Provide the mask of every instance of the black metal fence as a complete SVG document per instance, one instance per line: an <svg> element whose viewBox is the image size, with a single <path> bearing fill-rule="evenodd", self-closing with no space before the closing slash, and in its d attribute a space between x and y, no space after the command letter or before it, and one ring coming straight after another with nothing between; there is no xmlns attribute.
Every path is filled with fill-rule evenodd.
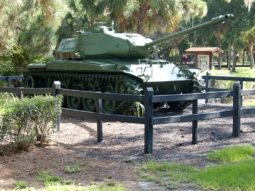
<svg viewBox="0 0 255 191"><path fill-rule="evenodd" d="M247 108L241 107L241 96L248 95L255 95L255 90L241 90L241 86L240 83L235 83L232 90L217 91L211 92L183 94L161 95L154 95L154 92L152 88L147 88L145 91L145 95L133 95L110 93L93 92L77 90L63 89L61 87L60 82L54 82L53 88L0 88L0 92L10 92L18 95L21 97L26 94L45 94L50 93L54 95L74 96L74 97L95 99L96 107L96 111L94 112L85 111L63 108L63 112L68 115L87 119L93 119L97 121L97 141L99 142L103 140L103 121L116 121L134 123L144 124L145 128L144 137L144 154L153 153L153 131L154 125L163 124L185 122L191 122L192 130L192 144L197 144L197 135L198 123L199 121L232 116L233 121L232 132L233 137L238 137L240 134L241 122L241 116L247 114L255 114L255 107ZM102 113L102 100L128 101L133 102L143 102L145 109L145 115L141 117ZM172 101L192 101L192 114L187 115L165 116L155 116L154 111L153 104L160 102L170 102ZM227 97L233 97L233 105L232 109L227 109L219 111L207 113L199 113L198 108L198 100L201 99L224 98Z"/></svg>
<svg viewBox="0 0 255 191"><path fill-rule="evenodd" d="M10 87L13 81L22 81L23 80L23 76L0 76L0 80L6 82L6 86L9 87Z"/></svg>

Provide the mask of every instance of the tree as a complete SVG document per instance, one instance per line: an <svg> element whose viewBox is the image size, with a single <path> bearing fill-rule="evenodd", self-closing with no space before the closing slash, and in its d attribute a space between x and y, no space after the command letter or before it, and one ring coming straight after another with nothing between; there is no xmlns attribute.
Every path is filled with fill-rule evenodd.
<svg viewBox="0 0 255 191"><path fill-rule="evenodd" d="M228 0L230 1L222 0L215 1L213 0L206 0L208 7L208 13L206 17L210 16L211 17L221 14L226 13L230 13L234 14L235 18L221 33L217 28L217 30L213 29L213 31L208 32L207 37L210 44L217 42L217 45L224 49L227 54L228 68L231 69L231 60L234 66L236 60L231 59L237 57L235 54L241 55L244 45L241 41L242 31L247 30L253 26L255 21L254 18L254 3L248 12L244 1L236 0ZM209 35L208 34L214 34L216 32L218 41L215 41L215 38Z"/></svg>
<svg viewBox="0 0 255 191"><path fill-rule="evenodd" d="M191 0L184 1L168 0L108 0L105 6L108 7L110 14L111 18L116 22L118 28L122 31L128 31L126 30L134 31L140 34L162 33L174 31L178 29L181 21L185 20L188 21L191 17L194 18L204 16L206 12L206 5L204 1L200 0L193 1Z"/></svg>
<svg viewBox="0 0 255 191"><path fill-rule="evenodd" d="M21 73L26 65L31 62L43 59L46 54L51 54L51 51L55 42L55 32L60 24L61 20L67 9L64 3L57 0L21 0L17 1L3 0L0 3L1 14L0 19L2 26L0 30L0 59L6 68L1 67L1 73Z"/></svg>
<svg viewBox="0 0 255 191"><path fill-rule="evenodd" d="M69 10L62 22L57 32L58 39L58 43L57 44L64 38L69 38L77 34L77 32L83 31L89 29L87 28L91 28L99 22L104 22L108 23L109 22L109 18L106 13L105 1L103 0L102 1L96 0L69 0L68 3Z"/></svg>
<svg viewBox="0 0 255 191"><path fill-rule="evenodd" d="M134 31L140 34L148 34L151 32L152 28L155 29L155 24L163 26L168 26L171 21L171 15L174 15L176 11L176 2L172 0L115 0L108 0L105 4L109 11L111 19L115 21L118 28L122 31L128 31L126 30ZM160 24L164 21L164 25Z"/></svg>
<svg viewBox="0 0 255 191"><path fill-rule="evenodd" d="M253 49L255 42L255 27L252 28L248 30L243 32L242 34L243 40L248 47L250 58L250 67L253 68L254 66L254 62Z"/></svg>

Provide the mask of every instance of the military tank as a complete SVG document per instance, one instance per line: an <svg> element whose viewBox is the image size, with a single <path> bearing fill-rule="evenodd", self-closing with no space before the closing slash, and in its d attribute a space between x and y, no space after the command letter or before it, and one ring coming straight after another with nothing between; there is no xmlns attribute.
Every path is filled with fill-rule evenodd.
<svg viewBox="0 0 255 191"><path fill-rule="evenodd" d="M27 87L51 87L54 80L61 81L62 88L92 91L97 91L115 93L141 95L146 87L152 87L156 95L187 93L195 92L199 91L199 85L192 72L186 68L181 68L166 60L152 58L153 53L156 45L166 41L170 41L199 29L225 22L225 20L233 18L233 15L228 14L216 17L205 23L171 34L169 34L153 41L139 34L129 33L116 33L112 27L102 26L96 26L90 31L82 32L75 37L62 40L57 48L54 52L55 60L47 62L32 64L27 65L27 70L24 74L24 85ZM136 112L142 108L142 103L132 103L103 100L103 112L112 113L125 113L131 109L133 104ZM91 99L72 97L64 97L64 107L89 111L95 111L95 101ZM189 102L168 102L169 109L173 111L178 111L182 110L189 105ZM159 103L154 106L159 107L167 103Z"/></svg>

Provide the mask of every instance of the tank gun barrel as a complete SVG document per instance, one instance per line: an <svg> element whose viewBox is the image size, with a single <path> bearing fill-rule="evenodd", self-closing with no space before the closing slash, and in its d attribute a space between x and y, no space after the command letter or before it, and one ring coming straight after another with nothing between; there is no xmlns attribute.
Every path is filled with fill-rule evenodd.
<svg viewBox="0 0 255 191"><path fill-rule="evenodd" d="M161 43L167 41L173 40L179 37L184 35L202 28L206 28L208 26L214 25L222 23L227 20L229 19L233 19L235 17L231 14L227 14L225 15L221 15L217 17L213 18L209 21L202 24L197 25L187 29L171 34L167 35L145 45L146 48L149 48L153 46Z"/></svg>

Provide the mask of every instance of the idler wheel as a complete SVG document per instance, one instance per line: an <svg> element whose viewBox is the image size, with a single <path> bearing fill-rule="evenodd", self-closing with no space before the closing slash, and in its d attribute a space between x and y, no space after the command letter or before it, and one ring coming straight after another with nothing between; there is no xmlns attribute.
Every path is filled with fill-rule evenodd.
<svg viewBox="0 0 255 191"><path fill-rule="evenodd" d="M84 110L87 111L95 111L96 105L95 104L95 100L94 99L84 98L82 100L82 105Z"/></svg>
<svg viewBox="0 0 255 191"><path fill-rule="evenodd" d="M81 102L80 98L76 97L68 96L67 99L67 107L73 109L79 109Z"/></svg>
<svg viewBox="0 0 255 191"><path fill-rule="evenodd" d="M35 86L35 82L33 77L30 75L29 75L25 77L24 82L25 87L28 87L33 88Z"/></svg>
<svg viewBox="0 0 255 191"><path fill-rule="evenodd" d="M83 110L88 111L94 111L96 110L96 106L95 101L94 99L86 98L82 98L82 104ZM91 82L87 82L83 87L84 90L87 91L97 91ZM96 80L95 84L99 89L99 82L97 81Z"/></svg>
<svg viewBox="0 0 255 191"><path fill-rule="evenodd" d="M68 96L67 99L67 107L70 108L75 109L79 109L81 105L81 98L79 97ZM72 89L81 90L82 88L83 87L79 84L75 85L74 85L70 88Z"/></svg>
<svg viewBox="0 0 255 191"><path fill-rule="evenodd" d="M102 103L102 108L104 113L113 113L116 109L116 105L117 105L116 101L112 100L103 100ZM103 89L103 93L104 92L114 93L115 91L114 92L114 87L112 83L109 83L105 85Z"/></svg>
<svg viewBox="0 0 255 191"><path fill-rule="evenodd" d="M140 93L139 90L139 84L135 82L130 79L127 79L119 81L116 83L116 92L122 94L131 94L136 95Z"/></svg>
<svg viewBox="0 0 255 191"><path fill-rule="evenodd" d="M125 78L117 82L116 83L116 92L122 94L127 94L138 95L141 93L140 84L134 80L130 78ZM139 116L143 116L144 114L144 106L139 102L126 102L124 101L119 104L119 105L122 111L127 115Z"/></svg>

